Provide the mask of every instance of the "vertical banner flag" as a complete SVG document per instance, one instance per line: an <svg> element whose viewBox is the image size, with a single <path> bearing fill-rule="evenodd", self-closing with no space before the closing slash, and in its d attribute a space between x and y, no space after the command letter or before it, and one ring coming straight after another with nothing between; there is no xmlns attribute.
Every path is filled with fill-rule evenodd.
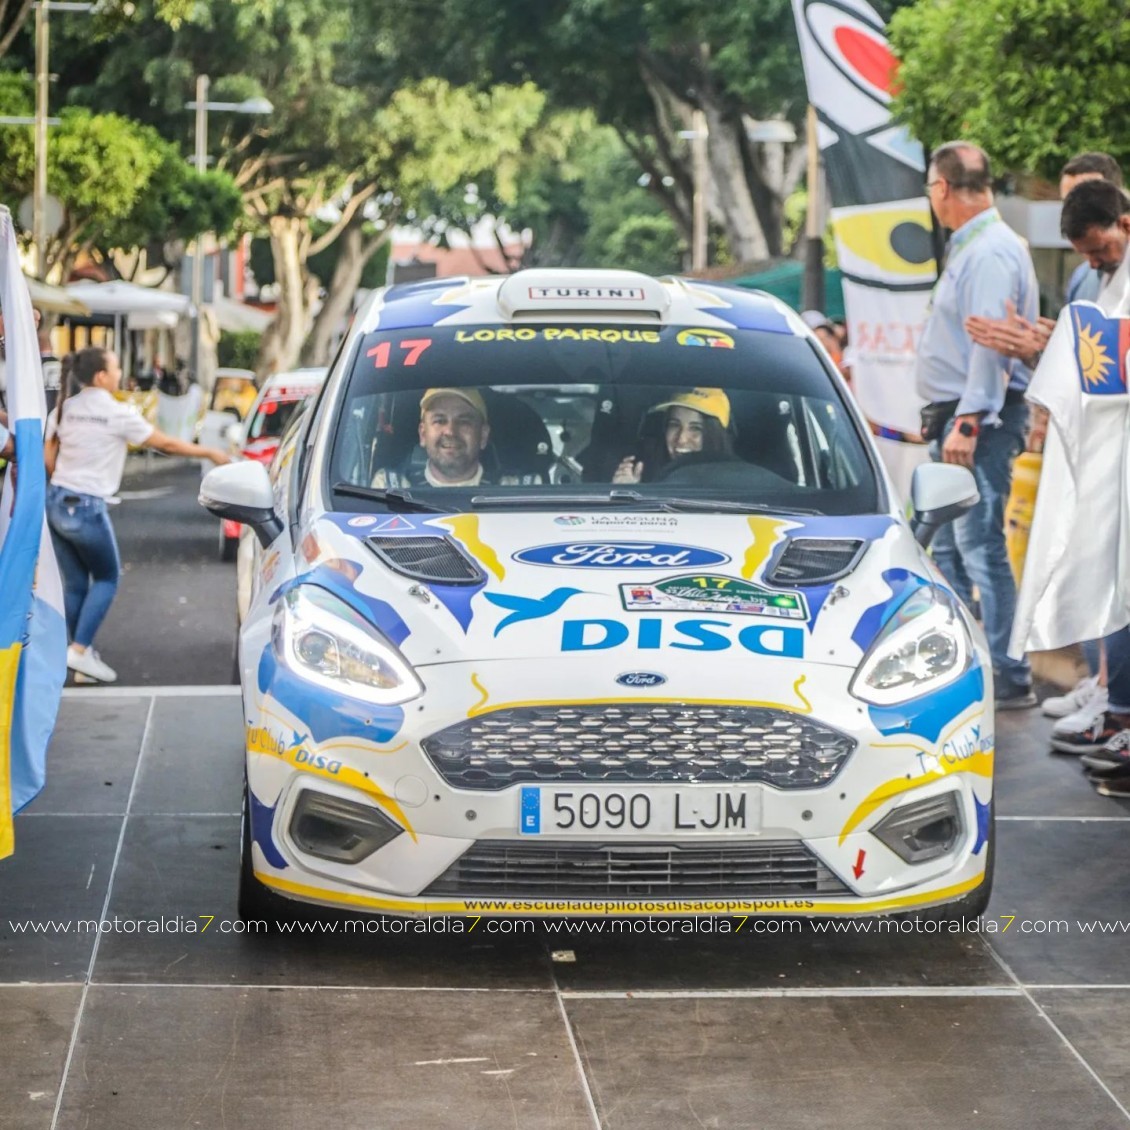
<svg viewBox="0 0 1130 1130"><path fill-rule="evenodd" d="M856 396L896 480L909 476L909 469L925 459L925 449L918 445L920 400L914 387L913 362L936 276L930 207L924 195L924 155L922 146L892 120L889 109L897 64L887 45L884 21L865 0L793 0L809 98L818 116L818 142L827 171L833 231L841 269L850 342L854 353L853 380Z"/></svg>
<svg viewBox="0 0 1130 1130"><path fill-rule="evenodd" d="M0 841L0 860L14 851L13 814L34 798L44 784L46 751L66 674L66 632L61 584L45 518L46 480L43 458L43 440L46 405L36 328L28 291L20 267L11 214L0 205L0 312L4 320L7 425L15 440L15 464L5 467L0 495Z"/></svg>

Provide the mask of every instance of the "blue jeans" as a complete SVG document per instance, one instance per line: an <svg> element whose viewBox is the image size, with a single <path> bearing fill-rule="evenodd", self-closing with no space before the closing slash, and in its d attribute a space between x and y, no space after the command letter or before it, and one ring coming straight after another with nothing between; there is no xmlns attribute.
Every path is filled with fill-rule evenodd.
<svg viewBox="0 0 1130 1130"><path fill-rule="evenodd" d="M1006 655L1016 606L1016 587L1006 551L1004 513L1010 492L1013 460L1023 450L1028 413L1027 405L1022 402L1002 406L1000 427L983 427L977 440L973 470L980 496L979 503L951 524L940 529L932 544L933 559L967 606L972 602L972 584L978 587L982 619L996 675L1001 687L1029 687L1032 675L1027 659L1015 660ZM931 444L931 458L941 462L941 440ZM946 429L947 436L955 423L952 419Z"/></svg>
<svg viewBox="0 0 1130 1130"><path fill-rule="evenodd" d="M66 622L71 641L85 647L90 646L110 607L118 586L121 569L119 551L104 499L51 484L47 493L47 518L63 582Z"/></svg>
<svg viewBox="0 0 1130 1130"><path fill-rule="evenodd" d="M1109 702L1108 709L1112 712L1122 714L1130 714L1130 628L1124 628L1103 638L1103 644L1107 653Z"/></svg>

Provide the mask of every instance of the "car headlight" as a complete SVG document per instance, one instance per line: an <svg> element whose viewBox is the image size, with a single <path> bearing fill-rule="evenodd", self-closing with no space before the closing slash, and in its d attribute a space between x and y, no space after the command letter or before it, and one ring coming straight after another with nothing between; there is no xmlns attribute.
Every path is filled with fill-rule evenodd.
<svg viewBox="0 0 1130 1130"><path fill-rule="evenodd" d="M424 689L412 668L392 643L346 603L325 590L313 585L299 585L283 596L277 603L272 626L272 639L277 656L288 669L308 681L338 693L383 705L397 705L418 696Z"/></svg>
<svg viewBox="0 0 1130 1130"><path fill-rule="evenodd" d="M875 705L897 704L938 689L959 677L968 667L974 652L969 632L954 600L940 588L929 586L916 590L902 604L873 642L854 676L850 689L856 697Z"/></svg>

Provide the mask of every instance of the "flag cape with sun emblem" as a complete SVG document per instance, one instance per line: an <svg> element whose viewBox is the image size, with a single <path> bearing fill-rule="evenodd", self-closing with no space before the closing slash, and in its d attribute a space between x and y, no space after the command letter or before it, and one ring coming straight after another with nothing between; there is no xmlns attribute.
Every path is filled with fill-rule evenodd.
<svg viewBox="0 0 1130 1130"><path fill-rule="evenodd" d="M907 480L912 467L927 457L918 442L920 401L912 374L916 350L936 276L930 207L924 195L924 154L922 145L891 119L889 105L896 82L896 62L888 47L883 19L864 0L793 0L809 98L817 112L819 144L828 179L833 231L843 282L849 336L854 358L852 372L854 391L896 480Z"/></svg>
<svg viewBox="0 0 1130 1130"><path fill-rule="evenodd" d="M1127 353L1130 348L1130 318L1108 317L1098 305L1075 302L1063 310L1031 383L1028 397L1049 410L1050 422L1041 478L1009 652L1017 657L1027 650L1048 650L1106 635L1130 623L1130 524L1127 508L1127 428L1130 423L1130 397L1127 390Z"/></svg>
<svg viewBox="0 0 1130 1130"><path fill-rule="evenodd" d="M66 636L61 584L45 519L46 486L43 453L45 398L36 328L26 284L21 272L10 212L0 206L0 310L4 317L7 413L16 448L16 476L10 466L4 474L0 504L0 786L0 859L12 853L14 847L13 814L35 797L44 784L46 749L53 727L66 669Z"/></svg>

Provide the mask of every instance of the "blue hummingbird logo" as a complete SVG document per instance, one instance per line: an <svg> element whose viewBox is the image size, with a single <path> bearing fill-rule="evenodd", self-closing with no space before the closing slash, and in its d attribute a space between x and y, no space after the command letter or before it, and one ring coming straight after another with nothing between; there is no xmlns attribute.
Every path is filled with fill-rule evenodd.
<svg viewBox="0 0 1130 1130"><path fill-rule="evenodd" d="M575 588L561 587L540 598L532 598L514 595L485 593L486 599L497 606L510 612L496 626L493 634L496 638L501 630L513 624L546 617L558 611L570 598L583 592Z"/></svg>

